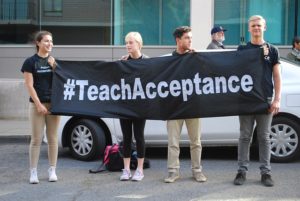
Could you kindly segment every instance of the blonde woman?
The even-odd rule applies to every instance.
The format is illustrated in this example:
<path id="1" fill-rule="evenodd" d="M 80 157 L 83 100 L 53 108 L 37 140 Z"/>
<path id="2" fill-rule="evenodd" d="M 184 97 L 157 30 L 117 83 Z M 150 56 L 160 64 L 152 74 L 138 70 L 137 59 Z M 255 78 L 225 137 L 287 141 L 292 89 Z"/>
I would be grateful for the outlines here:
<path id="1" fill-rule="evenodd" d="M 121 176 L 120 177 L 120 181 L 127 181 L 131 179 L 133 181 L 141 181 L 144 177 L 143 170 L 143 166 L 145 154 L 144 128 L 146 120 L 144 119 L 120 119 L 120 122 L 123 135 L 123 142 L 124 168 Z M 131 60 L 148 58 L 147 56 L 141 53 L 143 43 L 141 35 L 137 32 L 130 32 L 125 36 L 126 47 L 128 54 L 121 59 L 124 60 Z M 130 168 L 131 146 L 132 138 L 133 133 L 136 141 L 137 151 L 138 163 L 137 168 L 133 176 L 131 175 Z"/>
<path id="2" fill-rule="evenodd" d="M 57 176 L 55 171 L 56 167 L 58 152 L 58 147 L 57 132 L 59 121 L 59 116 L 51 115 L 49 111 L 51 104 L 52 77 L 54 68 L 56 67 L 55 59 L 50 54 L 53 47 L 53 43 L 52 34 L 47 31 L 41 31 L 36 34 L 35 41 L 37 53 L 25 60 L 21 70 L 23 73 L 26 87 L 30 96 L 29 117 L 31 124 L 31 128 L 32 132 L 29 151 L 30 171 L 30 177 L 29 181 L 31 184 L 35 184 L 39 183 L 37 172 L 37 168 L 40 152 L 40 148 L 42 140 L 44 128 L 46 125 L 46 134 L 48 142 L 48 155 L 50 168 L 48 169 L 49 177 L 49 181 L 53 182 L 57 181 Z"/>

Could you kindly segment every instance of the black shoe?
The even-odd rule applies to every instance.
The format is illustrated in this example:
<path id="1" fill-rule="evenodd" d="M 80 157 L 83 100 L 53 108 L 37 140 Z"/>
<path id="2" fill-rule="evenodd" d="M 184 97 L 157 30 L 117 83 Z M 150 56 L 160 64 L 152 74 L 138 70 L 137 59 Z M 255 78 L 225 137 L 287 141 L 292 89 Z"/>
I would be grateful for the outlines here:
<path id="1" fill-rule="evenodd" d="M 272 179 L 270 174 L 264 173 L 266 174 L 262 174 L 261 177 L 261 183 L 266 186 L 269 187 L 275 186 L 274 185 L 274 183 Z"/>
<path id="2" fill-rule="evenodd" d="M 246 180 L 246 172 L 238 172 L 234 180 L 234 184 L 237 185 L 243 185 Z"/>

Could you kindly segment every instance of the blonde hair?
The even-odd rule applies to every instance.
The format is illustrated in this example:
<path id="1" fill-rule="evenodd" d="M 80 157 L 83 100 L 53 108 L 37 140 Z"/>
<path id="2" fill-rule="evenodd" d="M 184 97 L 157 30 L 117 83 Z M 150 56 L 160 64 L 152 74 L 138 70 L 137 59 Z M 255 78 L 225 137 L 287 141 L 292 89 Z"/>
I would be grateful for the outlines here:
<path id="1" fill-rule="evenodd" d="M 250 17 L 248 21 L 249 24 L 251 21 L 259 20 L 263 21 L 263 22 L 266 26 L 266 21 L 262 16 L 258 15 L 254 15 Z"/>
<path id="2" fill-rule="evenodd" d="M 140 48 L 141 49 L 143 45 L 143 42 L 141 34 L 138 32 L 129 32 L 125 37 L 125 42 L 126 42 L 128 41 L 130 37 L 134 38 L 137 43 L 139 44 Z"/>

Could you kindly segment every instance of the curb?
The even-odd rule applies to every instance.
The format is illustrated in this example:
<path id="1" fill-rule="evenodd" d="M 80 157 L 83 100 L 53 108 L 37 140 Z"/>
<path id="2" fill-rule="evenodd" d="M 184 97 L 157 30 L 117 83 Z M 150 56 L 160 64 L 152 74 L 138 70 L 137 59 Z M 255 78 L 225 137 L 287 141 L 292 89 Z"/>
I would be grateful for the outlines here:
<path id="1" fill-rule="evenodd" d="M 0 144 L 3 143 L 14 143 L 18 142 L 21 143 L 26 142 L 30 142 L 30 137 L 32 136 L 28 135 L 0 135 Z"/>

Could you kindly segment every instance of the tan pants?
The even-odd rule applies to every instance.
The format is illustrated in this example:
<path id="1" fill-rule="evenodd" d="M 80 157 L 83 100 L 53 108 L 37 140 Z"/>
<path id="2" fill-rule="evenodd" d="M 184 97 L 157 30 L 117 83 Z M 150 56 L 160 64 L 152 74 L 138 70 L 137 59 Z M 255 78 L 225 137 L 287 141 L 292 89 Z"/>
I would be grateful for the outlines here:
<path id="1" fill-rule="evenodd" d="M 193 172 L 200 172 L 202 171 L 201 162 L 201 157 L 202 149 L 200 137 L 201 136 L 200 129 L 200 119 L 196 118 L 192 118 L 194 119 L 167 120 L 168 140 L 168 171 L 170 172 L 174 172 L 179 171 L 180 165 L 179 159 L 180 149 L 179 145 L 180 139 L 180 135 L 184 121 L 187 127 L 190 142 L 191 165 L 191 167 Z"/>
<path id="2" fill-rule="evenodd" d="M 29 150 L 30 169 L 31 168 L 37 168 L 40 152 L 40 147 L 41 145 L 45 127 L 46 124 L 46 135 L 48 142 L 48 154 L 49 164 L 50 166 L 54 166 L 56 167 L 58 152 L 58 140 L 57 133 L 60 117 L 61 116 L 51 115 L 45 115 L 38 113 L 36 107 L 34 103 L 30 103 L 29 108 L 29 117 L 31 124 L 31 128 L 32 132 L 30 145 Z M 50 107 L 50 103 L 44 103 L 45 106 L 48 110 Z"/>

